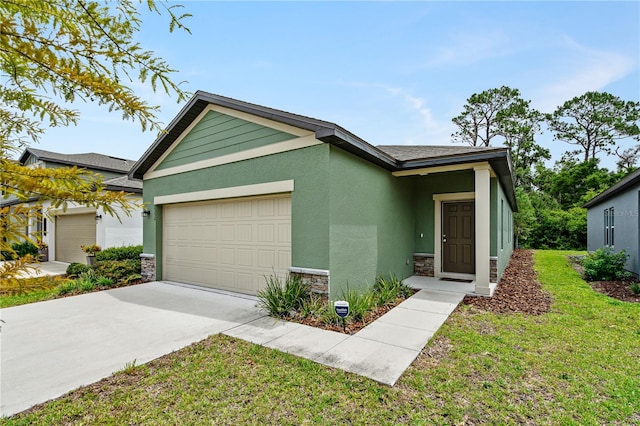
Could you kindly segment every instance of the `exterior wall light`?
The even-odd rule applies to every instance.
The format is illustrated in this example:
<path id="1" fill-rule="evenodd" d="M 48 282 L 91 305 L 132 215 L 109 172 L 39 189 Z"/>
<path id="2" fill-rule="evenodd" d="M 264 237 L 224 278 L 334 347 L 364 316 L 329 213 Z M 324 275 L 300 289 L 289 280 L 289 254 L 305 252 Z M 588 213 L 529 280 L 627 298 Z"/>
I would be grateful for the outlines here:
<path id="1" fill-rule="evenodd" d="M 143 218 L 150 217 L 151 213 L 150 211 L 145 209 L 141 213 L 141 215 Z"/>
<path id="2" fill-rule="evenodd" d="M 101 220 L 102 219 L 102 215 L 98 214 L 96 214 L 95 219 L 97 221 Z"/>

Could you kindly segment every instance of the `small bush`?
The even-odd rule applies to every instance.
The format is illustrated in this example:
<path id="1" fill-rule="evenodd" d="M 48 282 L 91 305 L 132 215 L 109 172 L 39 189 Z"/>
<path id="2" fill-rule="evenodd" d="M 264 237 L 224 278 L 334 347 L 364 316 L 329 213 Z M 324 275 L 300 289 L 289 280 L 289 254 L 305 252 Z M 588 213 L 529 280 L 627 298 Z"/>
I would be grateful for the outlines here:
<path id="1" fill-rule="evenodd" d="M 113 280 L 109 278 L 103 277 L 98 277 L 96 281 L 96 286 L 101 287 L 109 287 L 113 286 Z"/>
<path id="2" fill-rule="evenodd" d="M 12 249 L 18 257 L 24 257 L 27 255 L 31 255 L 35 257 L 38 255 L 38 247 L 34 244 L 28 241 L 23 241 L 25 242 L 11 244 Z"/>
<path id="3" fill-rule="evenodd" d="M 352 289 L 348 289 L 342 292 L 342 300 L 349 302 L 349 318 L 355 321 L 360 321 L 365 317 L 367 313 L 377 308 L 377 299 L 376 294 L 372 291 L 367 291 L 360 294 Z"/>
<path id="4" fill-rule="evenodd" d="M 405 298 L 411 296 L 413 293 L 412 289 L 407 286 L 393 274 L 390 274 L 389 278 L 385 278 L 384 276 L 378 276 L 374 285 L 373 290 L 376 294 L 377 299 L 377 303 L 381 306 L 394 303 L 397 298 L 401 297 Z"/>
<path id="5" fill-rule="evenodd" d="M 69 264 L 66 270 L 66 272 L 67 276 L 72 277 L 76 277 L 90 270 L 91 270 L 92 267 L 88 265 L 80 263 L 74 263 L 76 262 Z"/>
<path id="6" fill-rule="evenodd" d="M 283 283 L 278 276 L 270 276 L 266 277 L 267 284 L 266 287 L 258 292 L 259 305 L 267 310 L 271 316 L 283 318 L 288 316 L 303 305 L 304 301 L 308 299 L 309 295 L 309 290 L 307 285 L 303 283 L 299 276 L 292 275 L 288 275 Z"/>
<path id="7" fill-rule="evenodd" d="M 300 316 L 304 318 L 311 317 L 321 317 L 328 308 L 328 301 L 324 298 L 317 295 L 311 295 L 308 299 L 304 300 L 299 308 L 298 312 Z"/>
<path id="8" fill-rule="evenodd" d="M 5 261 L 15 260 L 17 256 L 16 257 L 15 253 L 9 250 L 4 250 L 0 251 L 0 261 L 4 260 Z"/>
<path id="9" fill-rule="evenodd" d="M 79 291 L 79 286 L 77 281 L 75 280 L 70 280 L 60 284 L 57 288 L 57 294 L 60 295 L 64 295 L 71 294 L 75 293 Z"/>
<path id="10" fill-rule="evenodd" d="M 141 263 L 140 259 L 135 260 L 129 259 L 124 260 L 102 261 L 97 262 L 94 268 L 97 275 L 106 278 L 111 279 L 113 283 L 128 283 L 141 277 Z"/>
<path id="11" fill-rule="evenodd" d="M 78 281 L 78 286 L 81 291 L 85 292 L 89 292 L 94 290 L 96 286 L 95 282 L 90 280 L 82 280 Z"/>
<path id="12" fill-rule="evenodd" d="M 640 294 L 640 283 L 632 283 L 630 287 L 633 293 L 637 295 Z"/>
<path id="13" fill-rule="evenodd" d="M 139 260 L 143 250 L 142 244 L 137 246 L 132 246 L 116 247 L 108 248 L 96 253 L 96 261 L 111 261 L 134 260 Z"/>
<path id="14" fill-rule="evenodd" d="M 625 250 L 615 253 L 607 247 L 606 249 L 598 249 L 594 252 L 588 254 L 582 262 L 584 269 L 585 280 L 592 281 L 598 280 L 602 281 L 623 280 L 630 277 L 630 273 L 624 269 L 624 267 L 629 256 Z"/>

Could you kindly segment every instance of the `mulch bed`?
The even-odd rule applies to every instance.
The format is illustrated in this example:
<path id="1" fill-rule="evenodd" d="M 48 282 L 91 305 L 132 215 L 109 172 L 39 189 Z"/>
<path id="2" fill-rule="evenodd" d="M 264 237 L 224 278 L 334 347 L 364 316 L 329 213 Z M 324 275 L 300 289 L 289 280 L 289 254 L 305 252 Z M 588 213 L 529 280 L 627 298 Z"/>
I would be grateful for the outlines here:
<path id="1" fill-rule="evenodd" d="M 530 315 L 540 315 L 549 312 L 552 300 L 550 294 L 543 289 L 537 279 L 537 275 L 533 267 L 533 254 L 532 250 L 516 249 L 513 254 L 496 290 L 493 297 L 481 297 L 467 296 L 463 299 L 463 303 L 483 310 L 501 314 L 508 313 L 522 313 Z"/>
<path id="2" fill-rule="evenodd" d="M 631 288 L 631 284 L 636 283 L 640 283 L 639 279 L 631 278 L 625 281 L 594 281 L 588 282 L 593 289 L 598 292 L 621 301 L 640 303 L 640 294 L 634 294 Z M 568 261 L 577 272 L 583 277 L 583 268 L 579 261 L 579 258 L 572 256 L 568 256 Z"/>
<path id="3" fill-rule="evenodd" d="M 519 313 L 530 315 L 541 315 L 550 311 L 552 300 L 551 295 L 546 291 L 542 289 L 533 266 L 533 251 L 525 249 L 516 249 L 513 254 L 497 288 L 493 297 L 482 297 L 466 296 L 462 303 L 482 310 L 500 314 Z M 318 318 L 304 318 L 298 317 L 286 318 L 288 320 L 333 331 L 354 334 L 396 306 L 405 299 L 399 298 L 392 304 L 379 308 L 371 313 L 362 321 L 347 322 L 345 332 L 341 324 L 323 324 Z M 640 296 L 633 293 L 630 287 L 631 283 L 637 281 L 595 281 L 589 283 L 595 290 L 622 301 L 640 303 Z M 581 272 L 579 264 L 572 263 Z"/>
<path id="4" fill-rule="evenodd" d="M 621 281 L 593 281 L 589 283 L 594 290 L 619 300 L 627 302 L 633 302 L 640 303 L 640 294 L 634 294 L 630 287 L 632 283 L 639 283 L 640 281 L 636 279 L 637 280 Z"/>
<path id="5" fill-rule="evenodd" d="M 304 318 L 299 316 L 287 317 L 286 320 L 303 324 L 322 329 L 349 334 L 354 334 L 385 314 L 393 308 L 403 302 L 406 298 L 397 298 L 394 302 L 380 307 L 366 315 L 362 321 L 354 321 L 347 318 L 346 325 L 343 329 L 343 324 L 324 324 L 319 318 L 311 317 Z"/>

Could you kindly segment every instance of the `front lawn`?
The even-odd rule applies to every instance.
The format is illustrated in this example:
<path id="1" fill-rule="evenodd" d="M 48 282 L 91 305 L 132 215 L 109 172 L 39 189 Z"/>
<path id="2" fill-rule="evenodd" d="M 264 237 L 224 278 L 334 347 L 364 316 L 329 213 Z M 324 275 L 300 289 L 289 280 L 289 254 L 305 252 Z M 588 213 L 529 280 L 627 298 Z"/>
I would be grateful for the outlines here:
<path id="1" fill-rule="evenodd" d="M 535 266 L 540 281 L 553 299 L 550 312 L 539 315 L 516 313 L 497 314 L 475 306 L 462 306 L 456 310 L 395 387 L 391 388 L 362 377 L 319 365 L 309 361 L 228 337 L 217 335 L 143 366 L 129 367 L 109 378 L 1 422 L 7 424 L 316 424 L 640 424 L 640 304 L 619 301 L 593 291 L 566 261 L 564 252 L 540 251 L 535 254 Z"/>

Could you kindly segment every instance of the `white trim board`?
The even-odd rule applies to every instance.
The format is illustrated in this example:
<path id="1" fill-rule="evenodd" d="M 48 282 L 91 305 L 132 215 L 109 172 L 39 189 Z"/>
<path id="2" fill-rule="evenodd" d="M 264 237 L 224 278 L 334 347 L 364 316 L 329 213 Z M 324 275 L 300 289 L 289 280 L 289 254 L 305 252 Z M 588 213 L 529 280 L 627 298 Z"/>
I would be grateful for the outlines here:
<path id="1" fill-rule="evenodd" d="M 207 113 L 213 111 L 217 112 L 287 133 L 298 136 L 284 143 L 294 141 L 301 139 L 305 140 L 310 137 L 319 144 L 324 142 L 315 140 L 314 133 L 310 131 L 270 120 L 250 114 L 216 105 L 208 105 L 193 121 L 158 159 L 144 175 L 144 179 L 151 179 L 157 177 L 165 176 L 212 166 L 199 164 L 203 166 L 180 171 L 181 168 L 196 164 L 202 163 L 206 160 L 172 168 L 155 171 L 156 169 L 175 148 L 193 129 L 203 118 Z M 215 158 L 210 160 L 214 160 L 226 158 L 226 162 L 212 165 L 218 165 L 266 155 L 270 154 L 255 155 L 255 153 L 250 153 L 260 148 L 254 149 Z M 247 153 L 248 157 L 244 158 L 230 159 L 234 156 L 238 156 L 243 153 Z M 298 146 L 300 147 L 287 149 L 287 150 L 301 148 L 306 146 Z M 264 148 L 278 144 L 272 144 Z"/>
<path id="2" fill-rule="evenodd" d="M 163 160 L 162 156 L 158 161 L 144 176 L 144 180 L 148 180 L 207 168 L 265 156 L 294 150 L 322 144 L 322 142 L 318 140 L 312 135 L 310 135 L 268 145 L 221 156 L 160 170 L 155 170 L 156 165 Z"/>
<path id="3" fill-rule="evenodd" d="M 214 189 L 209 190 L 160 196 L 154 197 L 154 205 L 159 205 L 201 201 L 263 195 L 292 192 L 294 189 L 294 180 L 280 181 Z"/>
<path id="4" fill-rule="evenodd" d="M 418 175 L 423 176 L 432 174 L 457 171 L 472 170 L 478 167 L 485 166 L 489 166 L 493 178 L 496 175 L 490 167 L 488 162 L 469 162 L 471 163 L 466 163 L 442 166 L 436 166 L 393 172 L 392 175 L 396 177 L 411 176 Z"/>

